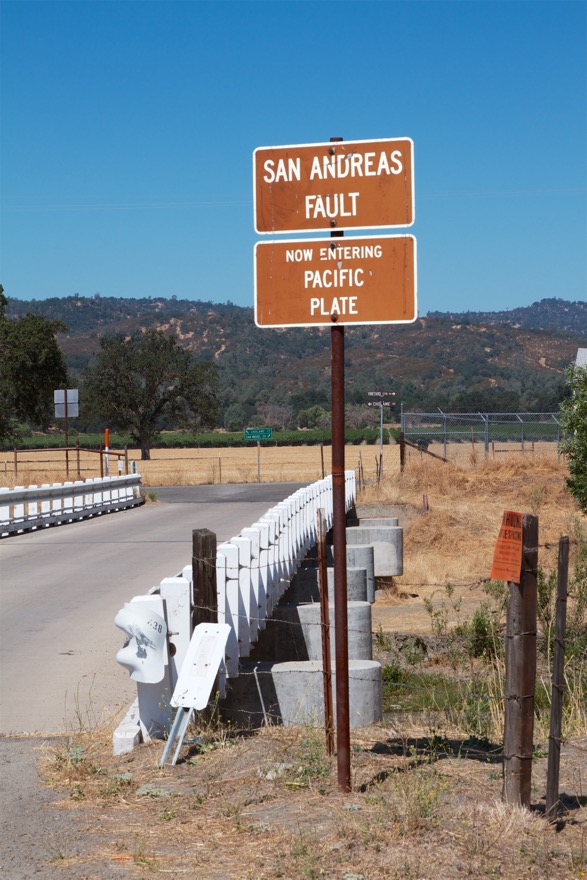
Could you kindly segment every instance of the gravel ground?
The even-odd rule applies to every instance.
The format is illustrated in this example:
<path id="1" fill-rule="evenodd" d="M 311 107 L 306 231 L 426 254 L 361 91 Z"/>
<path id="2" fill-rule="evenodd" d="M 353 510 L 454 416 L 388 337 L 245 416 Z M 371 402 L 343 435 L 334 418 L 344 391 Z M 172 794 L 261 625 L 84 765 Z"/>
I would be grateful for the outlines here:
<path id="1" fill-rule="evenodd" d="M 65 793 L 44 786 L 39 776 L 37 764 L 40 751 L 60 740 L 34 737 L 1 737 L 0 742 L 0 797 L 2 806 L 0 820 L 0 875 L 3 880 L 67 880 L 111 880 L 129 874 L 113 864 L 88 869 L 75 862 L 76 858 L 96 846 L 98 835 L 88 827 L 87 816 L 79 811 L 60 808 L 55 804 Z M 68 866 L 64 865 L 65 860 L 74 862 Z"/>

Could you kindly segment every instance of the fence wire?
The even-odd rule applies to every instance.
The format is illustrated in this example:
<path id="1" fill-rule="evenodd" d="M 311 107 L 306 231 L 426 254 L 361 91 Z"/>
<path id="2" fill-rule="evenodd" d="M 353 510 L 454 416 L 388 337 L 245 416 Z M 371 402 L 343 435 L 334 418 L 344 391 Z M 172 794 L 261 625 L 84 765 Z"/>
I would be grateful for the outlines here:
<path id="1" fill-rule="evenodd" d="M 564 437 L 560 413 L 445 413 L 440 408 L 435 412 L 401 412 L 401 429 L 406 439 L 420 448 L 422 452 L 430 450 L 449 460 L 463 454 L 479 453 L 488 458 L 510 453 L 535 454 L 560 457 L 560 447 Z"/>

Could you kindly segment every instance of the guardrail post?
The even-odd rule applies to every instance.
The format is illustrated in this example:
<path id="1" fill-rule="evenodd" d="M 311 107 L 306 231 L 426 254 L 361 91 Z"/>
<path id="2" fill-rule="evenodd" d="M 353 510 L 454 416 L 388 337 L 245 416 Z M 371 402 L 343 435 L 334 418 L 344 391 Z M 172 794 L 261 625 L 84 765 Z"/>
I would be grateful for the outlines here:
<path id="1" fill-rule="evenodd" d="M 7 488 L 2 487 L 0 490 L 0 526 L 10 523 L 10 504 L 3 503 L 8 499 L 2 497 L 11 491 Z M 0 527 L 0 533 L 2 530 Z"/>
<path id="2" fill-rule="evenodd" d="M 284 572 L 281 551 L 282 547 L 281 542 L 281 514 L 274 508 L 261 517 L 261 521 L 266 521 L 269 525 L 269 538 L 270 544 L 269 548 L 270 576 L 270 588 L 268 606 L 268 614 L 276 606 L 280 596 L 281 583 Z"/>
<path id="3" fill-rule="evenodd" d="M 216 565 L 218 612 L 218 622 L 227 624 L 230 628 L 230 633 L 227 641 L 226 652 L 226 669 L 229 676 L 238 676 L 239 666 L 238 641 L 237 629 L 238 623 L 238 615 L 233 616 L 233 610 L 228 600 L 227 581 L 227 561 L 222 552 L 223 545 L 220 545 L 217 556 Z"/>
<path id="4" fill-rule="evenodd" d="M 251 644 L 257 639 L 257 622 L 258 610 L 251 579 L 251 541 L 242 534 L 233 538 L 230 543 L 235 545 L 238 549 L 238 570 L 239 594 L 244 617 L 242 631 L 242 638 L 240 642 L 240 656 L 249 657 Z"/>
<path id="5" fill-rule="evenodd" d="M 264 515 L 259 522 L 259 526 L 262 530 L 263 540 L 267 544 L 265 549 L 266 555 L 267 576 L 266 581 L 266 611 L 267 617 L 271 615 L 275 606 L 275 593 L 276 589 L 275 585 L 279 576 L 279 572 L 276 557 L 276 523 L 274 519 L 270 518 Z"/>
<path id="6" fill-rule="evenodd" d="M 253 529 L 258 533 L 259 539 L 259 555 L 258 559 L 259 569 L 259 630 L 265 629 L 267 617 L 269 616 L 269 601 L 268 597 L 269 593 L 270 571 L 269 560 L 269 525 L 265 522 L 256 522 Z"/>
<path id="7" fill-rule="evenodd" d="M 265 617 L 266 605 L 260 569 L 261 538 L 259 529 L 254 526 L 241 530 L 241 537 L 249 542 L 249 573 L 251 588 L 251 616 L 250 620 L 251 632 L 251 641 L 255 641 L 262 626 L 260 621 Z"/>
<path id="8" fill-rule="evenodd" d="M 13 520 L 18 523 L 24 522 L 25 518 L 25 503 L 15 503 L 13 507 Z M 18 491 L 23 491 L 25 487 L 18 486 L 14 489 Z"/>
<path id="9" fill-rule="evenodd" d="M 226 594 L 225 621 L 235 633 L 237 644 L 237 655 L 232 660 L 232 665 L 228 667 L 229 674 L 238 675 L 238 660 L 243 642 L 248 636 L 248 621 L 245 630 L 245 620 L 244 605 L 241 595 L 239 580 L 239 549 L 231 542 L 224 542 L 218 546 L 218 555 L 224 557 L 225 563 L 225 590 Z"/>

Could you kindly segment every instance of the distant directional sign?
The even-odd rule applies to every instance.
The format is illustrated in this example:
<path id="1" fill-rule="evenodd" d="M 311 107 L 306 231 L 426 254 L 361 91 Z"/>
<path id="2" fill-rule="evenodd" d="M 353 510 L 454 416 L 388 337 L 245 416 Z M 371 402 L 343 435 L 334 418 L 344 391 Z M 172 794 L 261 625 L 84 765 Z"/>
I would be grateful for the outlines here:
<path id="1" fill-rule="evenodd" d="M 244 430 L 244 440 L 256 441 L 265 440 L 272 440 L 272 428 L 249 428 Z"/>

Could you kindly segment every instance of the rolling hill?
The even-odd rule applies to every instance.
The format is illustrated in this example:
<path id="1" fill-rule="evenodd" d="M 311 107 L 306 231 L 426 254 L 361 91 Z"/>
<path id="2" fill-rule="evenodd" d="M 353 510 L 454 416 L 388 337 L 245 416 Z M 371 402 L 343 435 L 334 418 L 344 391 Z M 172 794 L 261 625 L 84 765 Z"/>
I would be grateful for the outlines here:
<path id="1" fill-rule="evenodd" d="M 431 313 L 410 325 L 347 328 L 345 334 L 347 404 L 366 404 L 368 390 L 393 390 L 405 407 L 424 410 L 555 411 L 565 391 L 565 368 L 574 360 L 578 347 L 587 347 L 587 303 L 547 298 L 528 307 L 501 312 Z M 315 405 L 330 408 L 330 342 L 327 328 L 270 330 L 255 327 L 252 308 L 210 302 L 159 298 L 127 299 L 96 296 L 88 299 L 78 296 L 27 301 L 9 300 L 8 317 L 18 317 L 30 311 L 63 321 L 70 330 L 59 338 L 73 375 L 78 382 L 104 334 L 127 333 L 151 327 L 177 333 L 181 343 L 198 357 L 217 362 L 221 381 L 223 409 L 239 406 L 248 422 L 267 407 L 291 407 L 294 413 Z"/>

